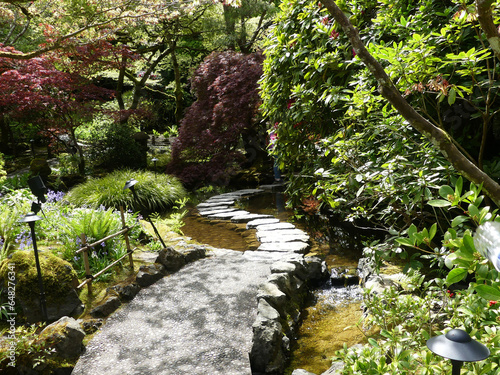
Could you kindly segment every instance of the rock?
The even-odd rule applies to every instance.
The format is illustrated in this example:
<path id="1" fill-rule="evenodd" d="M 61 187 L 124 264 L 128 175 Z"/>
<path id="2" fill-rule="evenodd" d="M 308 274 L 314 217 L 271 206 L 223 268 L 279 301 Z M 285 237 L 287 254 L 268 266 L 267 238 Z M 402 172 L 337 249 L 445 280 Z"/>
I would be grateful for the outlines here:
<path id="1" fill-rule="evenodd" d="M 305 370 L 303 369 L 297 369 L 293 371 L 291 375 L 317 375 L 313 373 Z"/>
<path id="2" fill-rule="evenodd" d="M 284 222 L 277 222 L 279 223 L 274 223 L 258 225 L 257 228 L 258 231 L 269 231 L 280 230 L 295 229 L 295 227 L 292 223 Z"/>
<path id="3" fill-rule="evenodd" d="M 294 241 L 292 242 L 269 242 L 261 244 L 258 248 L 258 251 L 281 252 L 302 253 L 306 253 L 310 246 L 307 242 L 299 241 Z"/>
<path id="4" fill-rule="evenodd" d="M 158 263 L 164 266 L 165 270 L 168 272 L 175 272 L 182 268 L 185 265 L 186 261 L 182 253 L 175 250 L 171 247 L 164 248 L 160 251 L 155 263 Z M 159 279 L 158 277 L 155 281 Z"/>
<path id="5" fill-rule="evenodd" d="M 183 249 L 182 252 L 186 265 L 187 264 L 206 257 L 207 253 L 207 250 L 205 246 L 199 246 L 197 245 L 190 248 Z"/>
<path id="6" fill-rule="evenodd" d="M 344 362 L 336 362 L 332 364 L 332 365 L 327 371 L 321 374 L 322 375 L 341 375 L 344 368 L 345 364 Z"/>
<path id="7" fill-rule="evenodd" d="M 328 279 L 330 275 L 327 267 L 326 263 L 317 257 L 305 257 L 306 267 L 308 275 L 306 279 L 311 282 L 315 283 L 322 282 Z"/>
<path id="8" fill-rule="evenodd" d="M 267 282 L 260 287 L 257 294 L 257 300 L 261 299 L 261 298 L 265 299 L 268 303 L 279 311 L 282 311 L 286 305 L 287 299 L 286 294 L 279 289 L 276 284 Z"/>
<path id="9" fill-rule="evenodd" d="M 231 218 L 231 222 L 236 223 L 247 223 L 254 220 L 261 219 L 266 219 L 273 218 L 273 216 L 272 215 L 260 214 L 251 213 L 249 214 L 239 216 L 235 216 Z"/>
<path id="10" fill-rule="evenodd" d="M 83 329 L 86 334 L 91 334 L 95 332 L 101 327 L 103 323 L 103 319 L 101 318 L 97 318 L 93 319 L 89 319 L 82 322 L 81 325 Z"/>
<path id="11" fill-rule="evenodd" d="M 381 294 L 385 290 L 392 287 L 397 290 L 401 290 L 401 285 L 389 278 L 382 275 L 378 276 L 374 275 L 368 278 L 364 284 L 364 288 L 368 289 L 372 293 Z"/>
<path id="12" fill-rule="evenodd" d="M 121 306 L 121 302 L 119 297 L 115 295 L 107 295 L 100 304 L 95 307 L 90 311 L 90 315 L 94 318 L 104 318 L 108 316 L 115 311 Z"/>
<path id="13" fill-rule="evenodd" d="M 79 316 L 83 311 L 83 305 L 74 288 L 78 285 L 78 279 L 75 271 L 69 263 L 51 253 L 39 252 L 39 257 L 43 286 L 45 297 L 48 321 L 55 321 L 64 316 Z M 42 312 L 40 304 L 40 291 L 34 255 L 33 251 L 17 251 L 9 258 L 0 263 L 0 288 L 7 292 L 9 270 L 14 270 L 15 274 L 16 301 L 22 309 L 24 315 L 29 323 L 39 322 L 43 320 Z"/>
<path id="14" fill-rule="evenodd" d="M 259 218 L 261 219 L 256 219 L 251 221 L 247 223 L 247 229 L 254 229 L 258 227 L 256 226 L 267 224 L 279 223 L 279 219 L 273 218 Z"/>
<path id="15" fill-rule="evenodd" d="M 121 301 L 125 301 L 126 302 L 131 301 L 137 294 L 140 290 L 141 288 L 138 284 L 134 282 L 135 283 L 125 283 L 116 285 L 109 288 L 108 287 L 108 291 L 113 291 L 118 294 L 119 297 Z"/>
<path id="16" fill-rule="evenodd" d="M 30 164 L 30 171 L 34 177 L 35 176 L 40 175 L 45 181 L 50 174 L 51 174 L 52 170 L 47 160 L 44 158 L 37 157 L 32 160 Z"/>
<path id="17" fill-rule="evenodd" d="M 252 374 L 256 373 L 271 374 L 279 374 L 283 373 L 286 361 L 286 356 L 283 350 L 282 344 L 283 338 L 282 327 L 280 323 L 274 320 L 264 318 L 257 314 L 257 318 L 252 327 L 254 340 L 251 351 L 249 355 L 251 364 Z"/>
<path id="18" fill-rule="evenodd" d="M 40 333 L 39 340 L 47 341 L 51 342 L 56 351 L 57 355 L 62 358 L 74 358 L 79 356 L 83 350 L 83 346 L 82 344 L 85 334 L 79 323 L 74 319 L 70 317 L 63 317 L 48 326 Z"/>
<path id="19" fill-rule="evenodd" d="M 136 276 L 136 281 L 139 286 L 143 288 L 151 285 L 160 279 L 164 276 L 165 268 L 162 264 L 156 263 L 150 265 L 144 265 L 140 267 L 138 272 Z"/>

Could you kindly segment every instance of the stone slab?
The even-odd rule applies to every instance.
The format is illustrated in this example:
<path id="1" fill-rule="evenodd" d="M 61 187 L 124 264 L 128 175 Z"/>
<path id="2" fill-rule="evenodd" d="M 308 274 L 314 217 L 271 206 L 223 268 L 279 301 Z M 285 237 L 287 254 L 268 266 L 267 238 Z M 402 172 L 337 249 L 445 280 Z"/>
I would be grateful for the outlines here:
<path id="1" fill-rule="evenodd" d="M 296 241 L 292 242 L 271 242 L 263 243 L 258 247 L 257 251 L 274 252 L 283 252 L 304 253 L 308 251 L 309 245 L 308 243 L 301 241 Z"/>
<path id="2" fill-rule="evenodd" d="M 295 229 L 295 227 L 292 223 L 284 222 L 278 222 L 280 223 L 275 223 L 258 225 L 257 228 L 258 231 L 269 231 L 282 230 Z"/>
<path id="3" fill-rule="evenodd" d="M 222 200 L 221 201 L 213 202 L 207 202 L 201 203 L 196 206 L 198 209 L 203 208 L 210 208 L 222 206 L 230 206 L 234 204 L 234 201 Z"/>
<path id="4" fill-rule="evenodd" d="M 228 220 L 236 216 L 240 216 L 244 215 L 249 214 L 249 212 L 241 210 L 233 210 L 235 211 L 222 212 L 209 215 L 207 217 L 211 219 Z"/>
<path id="5" fill-rule="evenodd" d="M 207 216 L 221 213 L 225 213 L 234 212 L 238 210 L 234 208 L 227 208 L 225 209 L 221 209 L 203 210 L 199 210 L 200 215 L 205 216 Z"/>
<path id="6" fill-rule="evenodd" d="M 257 227 L 257 231 L 256 235 L 258 239 L 262 238 L 263 237 L 277 237 L 295 235 L 299 235 L 309 237 L 305 232 L 299 229 L 295 228 L 290 229 L 272 230 L 260 230 L 260 227 Z"/>
<path id="7" fill-rule="evenodd" d="M 247 223 L 247 229 L 255 229 L 259 225 L 271 224 L 280 222 L 279 219 L 273 218 L 269 218 L 267 219 L 259 219 L 253 220 Z"/>
<path id="8" fill-rule="evenodd" d="M 296 253 L 288 252 L 279 252 L 257 251 L 251 251 L 249 250 L 244 252 L 243 257 L 250 261 L 270 261 L 293 260 L 300 259 L 299 257 L 303 256 Z"/>
<path id="9" fill-rule="evenodd" d="M 309 236 L 305 235 L 297 234 L 289 234 L 291 235 L 272 236 L 274 235 L 266 236 L 265 236 L 258 238 L 261 243 L 277 243 L 282 242 L 284 242 L 282 243 L 299 241 L 306 242 L 309 240 Z"/>
<path id="10" fill-rule="evenodd" d="M 247 215 L 238 216 L 231 218 L 231 221 L 235 223 L 246 223 L 250 221 L 258 219 L 262 219 L 273 218 L 273 216 L 272 215 L 260 214 L 255 214 L 251 213 Z"/>

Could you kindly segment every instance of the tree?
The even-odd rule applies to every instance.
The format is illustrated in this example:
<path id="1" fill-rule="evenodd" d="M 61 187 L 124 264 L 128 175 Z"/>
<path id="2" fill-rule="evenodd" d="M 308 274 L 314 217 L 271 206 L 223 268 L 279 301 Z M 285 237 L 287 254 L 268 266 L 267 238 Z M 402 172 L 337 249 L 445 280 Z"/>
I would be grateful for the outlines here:
<path id="1" fill-rule="evenodd" d="M 39 131 L 51 132 L 53 134 L 63 131 L 69 135 L 70 141 L 67 146 L 76 150 L 79 155 L 79 169 L 82 174 L 85 168 L 85 164 L 83 150 L 77 141 L 75 131 L 84 119 L 90 117 L 94 111 L 96 103 L 112 99 L 113 95 L 112 91 L 94 85 L 83 75 L 92 65 L 92 56 L 98 58 L 98 49 L 86 48 L 87 64 L 79 64 L 68 66 L 66 62 L 56 56 L 39 57 L 27 60 L 19 60 L 8 58 L 0 58 L 0 89 L 3 94 L 0 100 L 0 121 L 4 123 L 9 118 L 20 119 L 35 123 Z M 21 54 L 13 48 L 2 47 L 2 51 L 6 50 L 10 54 Z M 55 66 L 63 67 L 66 65 L 67 70 L 63 71 Z M 106 50 L 110 49 L 108 45 Z"/>
<path id="2" fill-rule="evenodd" d="M 382 65 L 369 52 L 362 41 L 357 31 L 344 13 L 333 0 L 322 1 L 349 39 L 357 56 L 362 60 L 378 82 L 380 92 L 413 127 L 428 138 L 434 145 L 440 149 L 447 159 L 455 168 L 459 172 L 472 182 L 483 185 L 484 192 L 500 207 L 500 185 L 483 171 L 462 152 L 458 149 L 450 135 L 443 129 L 435 125 L 416 111 L 404 98 L 385 71 Z M 498 54 L 498 33 L 493 34 L 491 30 L 492 21 L 491 12 L 493 2 L 477 0 L 476 5 L 482 21 L 481 25 L 486 29 L 488 40 L 494 52 Z M 483 135 L 488 134 L 483 130 Z"/>
<path id="3" fill-rule="evenodd" d="M 188 13 L 197 7 L 200 2 L 193 0 L 178 0 L 174 1 L 152 0 L 109 0 L 95 1 L 45 0 L 29 1 L 1 0 L 0 5 L 0 14 L 2 21 L 8 24 L 7 32 L 0 34 L 3 39 L 2 43 L 8 46 L 17 46 L 22 45 L 24 52 L 20 53 L 13 53 L 5 50 L 0 53 L 0 57 L 19 59 L 28 59 L 42 55 L 47 52 L 62 49 L 72 45 L 86 45 L 98 40 L 114 39 L 116 35 L 122 28 L 137 26 L 144 22 L 158 22 L 158 20 L 175 17 L 181 12 Z M 224 0 L 227 5 L 238 6 L 239 0 Z M 45 37 L 42 41 L 39 36 Z"/>
<path id="4" fill-rule="evenodd" d="M 244 161 L 244 155 L 238 148 L 242 137 L 249 133 L 255 125 L 259 99 L 257 82 L 262 73 L 262 64 L 263 56 L 259 53 L 248 55 L 228 51 L 220 53 L 215 52 L 208 56 L 195 72 L 192 78 L 192 89 L 197 99 L 188 109 L 180 127 L 179 135 L 172 145 L 172 160 L 168 166 L 167 171 L 176 175 L 186 183 L 193 185 L 205 182 L 213 183 L 226 182 L 239 168 L 240 163 Z"/>

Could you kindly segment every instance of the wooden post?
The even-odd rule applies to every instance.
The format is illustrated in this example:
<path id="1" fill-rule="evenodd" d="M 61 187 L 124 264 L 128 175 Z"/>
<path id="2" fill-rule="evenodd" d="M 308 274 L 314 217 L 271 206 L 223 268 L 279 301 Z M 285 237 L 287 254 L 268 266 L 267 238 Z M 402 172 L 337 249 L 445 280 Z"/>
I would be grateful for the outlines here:
<path id="1" fill-rule="evenodd" d="M 86 248 L 83 252 L 84 264 L 85 268 L 86 278 L 91 280 L 87 283 L 89 297 L 90 296 L 92 295 L 92 278 L 93 278 L 90 272 L 89 260 L 88 255 L 88 251 L 85 234 L 81 234 L 81 236 L 82 248 Z"/>
<path id="2" fill-rule="evenodd" d="M 126 243 L 127 252 L 129 256 L 129 261 L 132 271 L 134 271 L 134 265 L 132 253 L 134 252 L 131 249 L 128 235 L 128 231 L 127 230 L 124 234 L 125 243 Z M 124 228 L 126 227 L 126 223 L 124 213 L 123 207 L 121 205 L 120 207 L 120 211 L 121 215 L 123 229 Z"/>

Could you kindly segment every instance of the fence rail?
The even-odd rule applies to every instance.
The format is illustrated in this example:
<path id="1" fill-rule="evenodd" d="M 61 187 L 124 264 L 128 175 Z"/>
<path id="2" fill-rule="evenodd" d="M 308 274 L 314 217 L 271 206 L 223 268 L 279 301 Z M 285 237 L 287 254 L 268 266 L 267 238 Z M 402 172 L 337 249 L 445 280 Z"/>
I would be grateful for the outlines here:
<path id="1" fill-rule="evenodd" d="M 90 244 L 87 244 L 85 234 L 81 234 L 82 247 L 75 252 L 75 254 L 83 253 L 84 264 L 86 275 L 85 274 L 86 279 L 76 287 L 79 289 L 86 285 L 88 289 L 88 294 L 92 295 L 92 281 L 99 276 L 122 261 L 125 257 L 129 256 L 129 263 L 132 270 L 134 270 L 133 253 L 137 248 L 131 249 L 128 233 L 133 227 L 126 226 L 126 223 L 123 208 L 120 206 L 120 211 L 123 228 L 117 232 Z M 125 243 L 127 251 L 124 255 L 107 266 L 94 275 L 90 274 L 90 268 L 88 252 L 96 246 L 100 245 L 103 243 L 120 235 L 124 236 Z"/>

